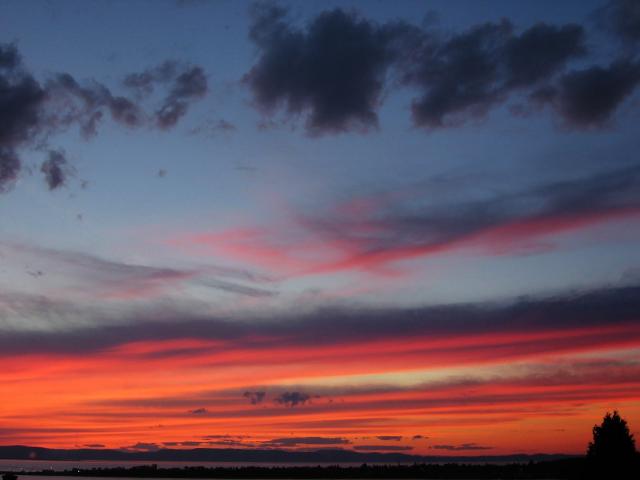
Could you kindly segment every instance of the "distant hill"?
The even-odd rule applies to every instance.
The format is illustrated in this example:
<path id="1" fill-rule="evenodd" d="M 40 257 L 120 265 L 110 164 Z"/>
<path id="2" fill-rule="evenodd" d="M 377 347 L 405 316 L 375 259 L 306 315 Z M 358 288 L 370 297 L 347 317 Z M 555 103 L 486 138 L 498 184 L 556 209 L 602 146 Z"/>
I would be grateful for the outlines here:
<path id="1" fill-rule="evenodd" d="M 98 460 L 103 461 L 132 461 L 151 462 L 164 461 L 187 462 L 231 462 L 240 464 L 249 463 L 314 463 L 322 464 L 351 463 L 383 463 L 387 464 L 408 463 L 476 463 L 480 462 L 493 463 L 516 463 L 548 461 L 574 457 L 570 455 L 558 454 L 537 454 L 531 455 L 523 454 L 488 456 L 428 456 L 399 453 L 358 452 L 344 449 L 325 449 L 306 451 L 292 451 L 273 449 L 225 449 L 205 448 L 183 449 L 162 449 L 155 451 L 135 452 L 113 449 L 53 449 L 25 446 L 0 446 L 0 459 L 68 461 Z"/>

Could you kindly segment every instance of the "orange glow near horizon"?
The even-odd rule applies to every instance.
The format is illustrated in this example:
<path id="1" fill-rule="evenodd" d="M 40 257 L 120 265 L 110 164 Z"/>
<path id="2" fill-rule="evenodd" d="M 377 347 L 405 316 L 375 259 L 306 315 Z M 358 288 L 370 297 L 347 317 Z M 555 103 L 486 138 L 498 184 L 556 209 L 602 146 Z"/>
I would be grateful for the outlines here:
<path id="1" fill-rule="evenodd" d="M 218 341 L 189 340 L 133 342 L 83 356 L 43 354 L 4 358 L 0 378 L 6 393 L 1 400 L 3 443 L 68 448 L 99 444 L 109 448 L 126 447 L 145 442 L 163 447 L 258 448 L 273 447 L 271 439 L 295 437 L 341 438 L 346 443 L 333 445 L 338 448 L 373 446 L 429 455 L 452 455 L 554 452 L 577 453 L 584 451 L 593 424 L 608 410 L 619 409 L 634 429 L 640 425 L 640 336 L 636 323 L 601 329 L 498 334 L 491 337 L 464 335 L 448 338 L 401 338 L 370 342 L 352 341 L 337 345 L 269 345 L 258 348 L 241 348 Z M 277 402 L 281 393 L 294 391 L 308 395 L 298 403 Z M 245 392 L 265 391 L 263 400 L 252 405 Z M 302 445 L 289 448 L 320 448 L 328 445 Z M 304 378 L 306 385 L 295 384 Z"/>

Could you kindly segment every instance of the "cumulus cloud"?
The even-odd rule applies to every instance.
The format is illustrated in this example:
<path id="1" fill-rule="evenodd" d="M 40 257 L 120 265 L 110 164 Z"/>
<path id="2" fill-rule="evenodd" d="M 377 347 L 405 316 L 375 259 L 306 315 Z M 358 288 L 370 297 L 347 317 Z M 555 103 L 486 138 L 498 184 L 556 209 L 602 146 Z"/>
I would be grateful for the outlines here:
<path id="1" fill-rule="evenodd" d="M 545 82 L 553 81 L 569 62 L 586 54 L 584 28 L 578 24 L 554 25 L 539 23 L 519 33 L 508 20 L 476 25 L 463 32 L 444 35 L 403 22 L 376 23 L 340 9 L 321 12 L 303 28 L 295 27 L 287 16 L 287 10 L 271 3 L 261 3 L 253 6 L 249 36 L 259 49 L 258 60 L 243 78 L 253 94 L 256 105 L 266 114 L 272 115 L 280 108 L 293 117 L 303 116 L 310 133 L 332 133 L 357 130 L 364 131 L 379 124 L 377 113 L 385 91 L 403 85 L 418 89 L 420 96 L 412 102 L 413 121 L 417 126 L 432 129 L 464 123 L 468 118 L 483 116 L 493 107 L 504 102 L 513 95 Z"/>
<path id="2" fill-rule="evenodd" d="M 19 158 L 14 150 L 9 148 L 0 147 L 0 193 L 7 191 L 13 185 L 17 178 L 21 168 L 21 163 Z"/>
<path id="3" fill-rule="evenodd" d="M 541 103 L 550 103 L 566 122 L 568 126 L 579 128 L 598 128 L 606 125 L 613 114 L 627 97 L 631 95 L 640 84 L 640 63 L 629 60 L 618 60 L 606 67 L 594 66 L 581 70 L 572 71 L 561 78 L 557 87 L 548 87 L 540 89 L 532 93 L 532 100 Z"/>
<path id="4" fill-rule="evenodd" d="M 254 4 L 251 12 L 252 20 L 249 36 L 259 49 L 260 57 L 243 79 L 253 92 L 256 105 L 264 112 L 271 113 L 281 106 L 291 115 L 305 115 L 308 130 L 313 133 L 340 132 L 355 129 L 365 130 L 377 126 L 378 122 L 376 111 L 381 99 L 386 71 L 392 60 L 391 45 L 396 34 L 393 28 L 378 25 L 339 9 L 323 12 L 312 20 L 306 29 L 298 29 L 289 23 L 286 10 L 269 3 Z"/>
<path id="5" fill-rule="evenodd" d="M 142 103 L 131 98 L 113 93 L 111 89 L 96 80 L 80 82 L 70 74 L 65 72 L 52 74 L 41 83 L 25 67 L 16 46 L 12 44 L 0 44 L 0 193 L 9 190 L 16 180 L 21 170 L 20 149 L 28 147 L 37 149 L 47 145 L 51 136 L 76 125 L 85 138 L 95 137 L 101 124 L 107 116 L 116 123 L 128 128 L 135 128 L 145 125 L 166 129 L 175 125 L 187 112 L 189 107 L 194 101 L 203 97 L 207 91 L 207 80 L 203 69 L 198 66 L 184 66 L 169 61 L 147 71 L 125 77 L 124 86 L 132 90 L 139 99 L 152 92 L 155 83 L 165 84 L 165 92 L 160 108 L 152 115 L 146 111 Z M 61 155 L 52 154 L 42 167 L 49 190 L 55 190 L 64 184 L 66 162 Z"/>
<path id="6" fill-rule="evenodd" d="M 254 405 L 261 404 L 264 399 L 266 395 L 266 391 L 246 391 L 243 393 L 243 397 L 248 399 L 251 404 Z"/>
<path id="7" fill-rule="evenodd" d="M 69 169 L 67 164 L 67 160 L 63 152 L 58 150 L 50 150 L 48 153 L 48 158 L 41 164 L 41 171 L 44 175 L 49 190 L 55 190 L 65 185 Z"/>
<path id="8" fill-rule="evenodd" d="M 311 400 L 311 396 L 305 393 L 296 391 L 290 392 L 284 392 L 275 398 L 273 402 L 283 405 L 287 407 L 294 407 L 299 405 L 303 405 Z"/>
<path id="9" fill-rule="evenodd" d="M 174 126 L 187 112 L 190 104 L 195 100 L 204 97 L 208 91 L 207 79 L 203 69 L 201 67 L 195 66 L 179 74 L 174 81 L 172 87 L 159 110 L 156 113 L 156 121 L 158 126 L 163 129 L 167 129 Z"/>
<path id="10" fill-rule="evenodd" d="M 614 34 L 624 42 L 632 46 L 636 45 L 640 40 L 640 4 L 635 0 L 610 0 L 606 5 L 598 9 L 595 14 L 601 25 Z"/>
<path id="11" fill-rule="evenodd" d="M 493 106 L 503 102 L 514 92 L 552 78 L 568 61 L 585 53 L 583 28 L 578 25 L 568 25 L 557 27 L 540 23 L 518 35 L 514 34 L 514 26 L 504 19 L 501 23 L 488 23 L 472 27 L 468 31 L 454 35 L 443 43 L 430 44 L 420 55 L 419 60 L 408 65 L 403 75 L 405 83 L 417 87 L 423 91 L 422 96 L 412 103 L 413 122 L 418 126 L 428 128 L 438 128 L 462 123 L 468 118 L 482 116 Z"/>

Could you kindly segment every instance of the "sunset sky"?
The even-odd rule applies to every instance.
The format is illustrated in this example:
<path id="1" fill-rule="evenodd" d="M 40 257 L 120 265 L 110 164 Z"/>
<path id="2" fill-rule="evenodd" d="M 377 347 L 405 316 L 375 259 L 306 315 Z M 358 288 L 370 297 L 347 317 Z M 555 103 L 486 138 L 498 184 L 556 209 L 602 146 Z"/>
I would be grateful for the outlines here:
<path id="1" fill-rule="evenodd" d="M 39 1 L 0 0 L 0 445 L 145 449 L 196 447 L 314 449 L 327 448 L 434 455 L 492 455 L 514 453 L 584 453 L 594 424 L 617 408 L 638 437 L 640 428 L 640 2 L 632 0 L 518 1 L 507 0 L 301 1 L 296 2 L 95 0 Z"/>

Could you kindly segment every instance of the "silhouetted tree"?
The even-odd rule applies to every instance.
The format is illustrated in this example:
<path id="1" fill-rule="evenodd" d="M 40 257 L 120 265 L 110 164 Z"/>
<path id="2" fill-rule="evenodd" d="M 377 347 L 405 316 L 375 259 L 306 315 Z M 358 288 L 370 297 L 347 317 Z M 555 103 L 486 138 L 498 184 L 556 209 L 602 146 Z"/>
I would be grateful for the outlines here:
<path id="1" fill-rule="evenodd" d="M 607 412 L 601 424 L 593 426 L 593 441 L 588 444 L 587 456 L 588 478 L 614 478 L 618 479 L 629 478 L 640 478 L 638 470 L 639 466 L 634 437 L 630 432 L 626 420 L 622 419 L 616 410 L 612 414 Z"/>

